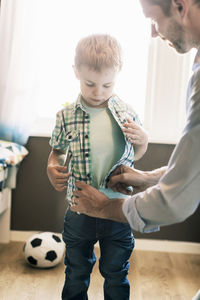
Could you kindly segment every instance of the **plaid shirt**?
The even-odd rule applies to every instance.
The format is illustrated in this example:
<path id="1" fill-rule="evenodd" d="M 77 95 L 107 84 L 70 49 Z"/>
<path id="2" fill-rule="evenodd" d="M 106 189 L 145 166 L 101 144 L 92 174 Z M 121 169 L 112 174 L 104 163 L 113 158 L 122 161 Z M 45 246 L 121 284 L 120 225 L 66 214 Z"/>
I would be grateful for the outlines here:
<path id="1" fill-rule="evenodd" d="M 56 125 L 51 136 L 50 144 L 54 149 L 58 149 L 64 151 L 68 151 L 70 157 L 69 170 L 72 174 L 68 181 L 67 198 L 70 203 L 73 196 L 73 190 L 76 190 L 75 182 L 79 180 L 92 185 L 92 177 L 90 139 L 90 115 L 85 110 L 81 103 L 81 96 L 80 94 L 76 102 L 66 106 L 66 107 L 57 113 L 56 120 Z M 137 123 L 141 124 L 135 112 L 115 95 L 108 100 L 108 106 L 114 118 L 120 127 L 121 129 L 128 117 Z M 119 161 L 113 166 L 104 179 L 100 186 L 102 188 L 106 187 L 107 180 L 111 172 L 118 166 L 122 164 L 132 167 L 133 165 L 134 150 L 132 145 L 124 135 L 125 141 L 125 149 L 123 154 Z"/>

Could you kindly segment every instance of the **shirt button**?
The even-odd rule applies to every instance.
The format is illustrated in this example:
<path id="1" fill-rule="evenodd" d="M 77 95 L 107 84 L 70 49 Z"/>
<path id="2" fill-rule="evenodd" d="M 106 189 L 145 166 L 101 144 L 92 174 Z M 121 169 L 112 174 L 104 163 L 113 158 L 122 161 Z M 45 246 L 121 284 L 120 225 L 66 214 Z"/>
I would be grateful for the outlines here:
<path id="1" fill-rule="evenodd" d="M 88 172 L 87 177 L 90 178 L 90 174 Z"/>
<path id="2" fill-rule="evenodd" d="M 72 139 L 72 136 L 70 135 L 69 134 L 68 139 Z"/>
<path id="3" fill-rule="evenodd" d="M 85 138 L 88 138 L 88 135 L 86 133 Z"/>
<path id="4" fill-rule="evenodd" d="M 89 154 L 87 153 L 85 153 L 85 157 L 89 157 Z"/>

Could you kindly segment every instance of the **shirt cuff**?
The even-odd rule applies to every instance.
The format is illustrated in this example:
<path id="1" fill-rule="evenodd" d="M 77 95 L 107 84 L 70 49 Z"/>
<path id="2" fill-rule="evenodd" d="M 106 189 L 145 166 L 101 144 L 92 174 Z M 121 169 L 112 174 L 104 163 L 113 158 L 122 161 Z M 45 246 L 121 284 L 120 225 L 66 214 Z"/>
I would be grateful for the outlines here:
<path id="1" fill-rule="evenodd" d="M 129 224 L 133 230 L 138 231 L 142 233 L 147 233 L 154 232 L 159 230 L 159 226 L 151 225 L 147 225 L 144 221 L 140 216 L 138 212 L 136 207 L 136 203 L 137 195 L 133 195 L 135 196 L 130 197 L 124 201 L 122 208 L 122 210 Z"/>

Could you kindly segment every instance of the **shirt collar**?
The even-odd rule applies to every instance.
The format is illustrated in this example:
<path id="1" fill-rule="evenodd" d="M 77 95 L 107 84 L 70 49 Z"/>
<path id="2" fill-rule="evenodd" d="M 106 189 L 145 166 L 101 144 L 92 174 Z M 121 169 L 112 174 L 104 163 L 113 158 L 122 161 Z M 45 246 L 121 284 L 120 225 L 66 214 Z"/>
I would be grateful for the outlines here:
<path id="1" fill-rule="evenodd" d="M 85 109 L 81 102 L 82 96 L 83 95 L 79 94 L 75 103 L 74 104 L 74 111 L 75 111 L 80 108 L 82 110 L 85 112 L 87 111 Z"/>
<path id="2" fill-rule="evenodd" d="M 75 101 L 73 109 L 74 109 L 75 112 L 78 108 L 79 108 L 84 111 L 86 112 L 85 108 L 82 103 L 81 101 L 82 97 L 82 96 L 83 95 L 79 94 L 76 101 Z M 108 102 L 108 107 L 111 108 L 116 105 L 114 98 L 116 96 L 112 95 L 114 96 L 111 96 Z"/>
<path id="3" fill-rule="evenodd" d="M 197 70 L 195 69 L 200 66 L 200 47 L 197 52 L 195 57 L 194 62 L 192 69 L 193 71 Z"/>

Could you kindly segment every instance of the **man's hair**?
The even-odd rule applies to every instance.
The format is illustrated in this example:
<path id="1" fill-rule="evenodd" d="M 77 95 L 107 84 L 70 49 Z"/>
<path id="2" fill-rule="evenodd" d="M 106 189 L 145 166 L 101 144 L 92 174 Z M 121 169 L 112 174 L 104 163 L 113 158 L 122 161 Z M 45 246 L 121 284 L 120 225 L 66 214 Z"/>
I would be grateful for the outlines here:
<path id="1" fill-rule="evenodd" d="M 149 0 L 150 3 L 155 5 L 159 5 L 162 9 L 164 13 L 166 16 L 170 16 L 171 6 L 171 0 Z M 200 0 L 193 0 L 195 4 L 197 4 L 200 8 Z"/>
<path id="2" fill-rule="evenodd" d="M 113 68 L 120 72 L 122 65 L 122 52 L 121 47 L 117 40 L 113 37 L 109 35 L 105 34 L 94 34 L 81 39 L 77 45 L 75 52 L 75 66 L 78 70 L 83 65 L 88 67 L 96 71 L 100 71 L 105 68 Z"/>
<path id="3" fill-rule="evenodd" d="M 194 4 L 195 2 L 200 8 L 200 0 L 194 0 Z"/>
<path id="4" fill-rule="evenodd" d="M 154 5 L 157 5 L 161 7 L 165 15 L 168 16 L 170 15 L 171 4 L 171 0 L 149 0 L 150 3 Z"/>

